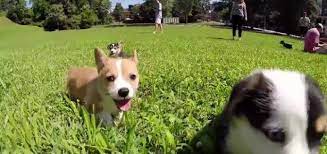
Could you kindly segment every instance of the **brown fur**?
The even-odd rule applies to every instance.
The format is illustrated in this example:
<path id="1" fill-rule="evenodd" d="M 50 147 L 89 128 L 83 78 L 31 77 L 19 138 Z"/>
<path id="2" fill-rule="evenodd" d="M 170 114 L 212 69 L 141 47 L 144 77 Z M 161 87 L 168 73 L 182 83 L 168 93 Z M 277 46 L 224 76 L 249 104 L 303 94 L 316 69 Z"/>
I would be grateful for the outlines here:
<path id="1" fill-rule="evenodd" d="M 68 94 L 72 97 L 78 99 L 82 105 L 83 105 L 91 112 L 99 113 L 104 110 L 104 103 L 113 100 L 106 100 L 109 98 L 105 97 L 108 90 L 112 86 L 110 82 L 106 79 L 109 75 L 117 76 L 117 70 L 116 66 L 117 58 L 108 58 L 103 54 L 101 49 L 95 48 L 95 60 L 98 68 L 74 68 L 70 69 L 68 73 L 67 84 Z M 135 50 L 134 53 L 134 57 L 127 59 L 122 59 L 122 63 L 123 77 L 127 79 L 131 71 L 137 75 L 137 79 L 133 81 L 128 80 L 133 86 L 137 88 L 138 86 L 139 79 L 136 66 L 137 64 L 137 58 Z M 111 105 L 113 104 L 112 102 L 109 106 L 111 113 L 115 114 L 119 112 L 115 105 Z"/>
<path id="2" fill-rule="evenodd" d="M 321 133 L 326 133 L 327 131 L 327 115 L 319 117 L 316 121 L 316 132 Z"/>

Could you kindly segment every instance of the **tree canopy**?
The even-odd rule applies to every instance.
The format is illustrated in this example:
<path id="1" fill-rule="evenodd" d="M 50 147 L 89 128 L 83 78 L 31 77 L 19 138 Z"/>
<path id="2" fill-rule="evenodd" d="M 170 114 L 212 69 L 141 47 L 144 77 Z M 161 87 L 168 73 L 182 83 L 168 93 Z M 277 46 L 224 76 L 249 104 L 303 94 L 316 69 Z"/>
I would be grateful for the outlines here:
<path id="1" fill-rule="evenodd" d="M 304 11 L 306 11 L 310 17 L 311 21 L 315 21 L 319 14 L 319 8 L 316 0 L 257 0 L 246 0 L 247 9 L 248 15 L 248 20 L 247 25 L 255 27 L 259 27 L 276 30 L 288 33 L 295 33 L 297 30 L 298 19 L 302 16 Z M 214 13 L 218 14 L 217 19 L 228 20 L 229 15 L 232 2 L 232 0 L 221 0 L 223 1 L 216 2 L 212 5 Z"/>
<path id="2" fill-rule="evenodd" d="M 106 24 L 112 21 L 109 11 L 111 7 L 111 3 L 110 0 L 29 0 L 33 7 L 27 8 L 25 0 L 0 0 L 0 9 L 7 12 L 7 17 L 13 21 L 20 24 L 34 24 L 39 26 L 43 26 L 45 30 L 53 31 L 57 29 L 61 30 L 66 29 L 71 29 L 88 28 L 96 24 Z"/>
<path id="3" fill-rule="evenodd" d="M 47 30 L 88 28 L 96 24 L 107 24 L 112 22 L 112 16 L 119 22 L 124 21 L 127 16 L 132 18 L 132 22 L 154 22 L 155 18 L 155 13 L 157 5 L 155 0 L 144 0 L 143 4 L 130 5 L 128 9 L 130 12 L 125 14 L 124 8 L 121 3 L 117 3 L 111 13 L 111 0 L 30 0 L 32 7 L 27 9 L 25 0 L 0 0 L 0 11 L 6 11 L 8 18 L 17 23 L 22 24 L 32 24 L 42 26 Z M 246 24 L 253 27 L 262 27 L 289 33 L 295 33 L 298 22 L 304 11 L 308 12 L 311 21 L 316 21 L 319 14 L 319 8 L 316 0 L 246 0 L 248 15 L 248 21 Z M 159 0 L 162 4 L 164 17 L 180 17 L 180 22 L 196 22 L 197 20 L 206 18 L 211 11 L 211 19 L 218 20 L 229 21 L 231 5 L 233 0 L 219 0 L 210 5 L 210 0 Z"/>

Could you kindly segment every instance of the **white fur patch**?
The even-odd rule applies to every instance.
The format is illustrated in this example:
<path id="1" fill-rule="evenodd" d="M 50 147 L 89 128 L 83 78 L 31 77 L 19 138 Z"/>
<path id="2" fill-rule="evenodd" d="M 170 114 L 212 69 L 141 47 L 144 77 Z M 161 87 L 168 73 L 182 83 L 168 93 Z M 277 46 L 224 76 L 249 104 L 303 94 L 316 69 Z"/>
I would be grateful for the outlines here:
<path id="1" fill-rule="evenodd" d="M 114 48 L 110 50 L 112 54 L 116 54 L 118 52 L 117 49 Z"/>
<path id="2" fill-rule="evenodd" d="M 273 119 L 278 121 L 286 133 L 286 145 L 284 149 L 283 153 L 290 154 L 308 154 L 309 152 L 308 145 L 306 137 L 306 133 L 308 121 L 308 117 L 307 112 L 308 108 L 307 103 L 307 96 L 305 80 L 305 76 L 301 74 L 295 72 L 273 71 L 263 71 L 264 76 L 270 80 L 273 84 L 274 89 L 273 94 L 274 99 L 272 103 L 273 107 L 276 110 L 273 114 Z"/>
<path id="3" fill-rule="evenodd" d="M 232 153 L 239 154 L 309 154 L 310 152 L 307 141 L 306 134 L 308 123 L 308 116 L 307 91 L 305 81 L 305 76 L 302 74 L 294 72 L 289 72 L 277 70 L 265 70 L 263 71 L 257 71 L 254 73 L 262 72 L 265 77 L 272 83 L 272 101 L 270 105 L 272 109 L 272 116 L 262 125 L 267 126 L 277 126 L 283 129 L 285 133 L 285 143 L 279 143 L 273 142 L 268 138 L 259 130 L 255 129 L 248 121 L 246 117 L 240 118 L 233 117 L 229 133 L 227 137 L 227 147 Z"/>
<path id="4" fill-rule="evenodd" d="M 234 118 L 227 139 L 227 146 L 230 151 L 234 154 L 281 154 L 282 148 L 281 146 L 276 143 L 271 142 L 265 135 L 252 127 L 247 120 L 244 117 L 239 119 L 238 118 Z"/>
<path id="5" fill-rule="evenodd" d="M 129 93 L 127 97 L 128 98 L 132 98 L 134 95 L 134 91 L 132 86 L 129 82 L 124 79 L 123 74 L 122 65 L 122 61 L 120 58 L 118 61 L 117 59 L 116 65 L 118 73 L 116 80 L 114 82 L 114 86 L 111 92 L 111 93 L 114 98 L 120 100 L 118 99 L 123 99 L 125 98 L 121 98 L 118 94 L 118 91 L 122 88 L 127 88 L 129 89 Z"/>

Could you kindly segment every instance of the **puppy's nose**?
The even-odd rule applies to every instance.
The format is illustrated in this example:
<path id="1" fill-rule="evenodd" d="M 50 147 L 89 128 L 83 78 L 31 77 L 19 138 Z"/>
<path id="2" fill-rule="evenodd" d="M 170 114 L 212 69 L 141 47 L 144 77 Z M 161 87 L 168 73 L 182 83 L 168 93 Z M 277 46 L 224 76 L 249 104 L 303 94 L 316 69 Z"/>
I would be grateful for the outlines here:
<path id="1" fill-rule="evenodd" d="M 128 96 L 129 92 L 129 89 L 127 88 L 121 88 L 120 90 L 119 88 L 118 94 L 120 97 L 124 97 Z"/>

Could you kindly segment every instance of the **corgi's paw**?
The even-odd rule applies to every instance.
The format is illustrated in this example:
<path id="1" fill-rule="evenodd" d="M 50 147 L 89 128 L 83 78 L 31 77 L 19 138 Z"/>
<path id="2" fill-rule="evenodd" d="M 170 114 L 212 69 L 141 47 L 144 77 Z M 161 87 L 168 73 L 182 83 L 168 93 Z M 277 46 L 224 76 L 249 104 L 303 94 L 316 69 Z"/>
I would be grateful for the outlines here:
<path id="1" fill-rule="evenodd" d="M 117 126 L 121 123 L 123 116 L 123 112 L 122 111 L 118 113 L 118 114 L 114 119 L 114 125 Z"/>
<path id="2" fill-rule="evenodd" d="M 97 113 L 97 117 L 101 123 L 105 126 L 109 126 L 109 127 L 113 126 L 114 122 L 113 124 L 113 119 L 112 115 L 106 112 L 99 112 L 101 113 Z"/>

